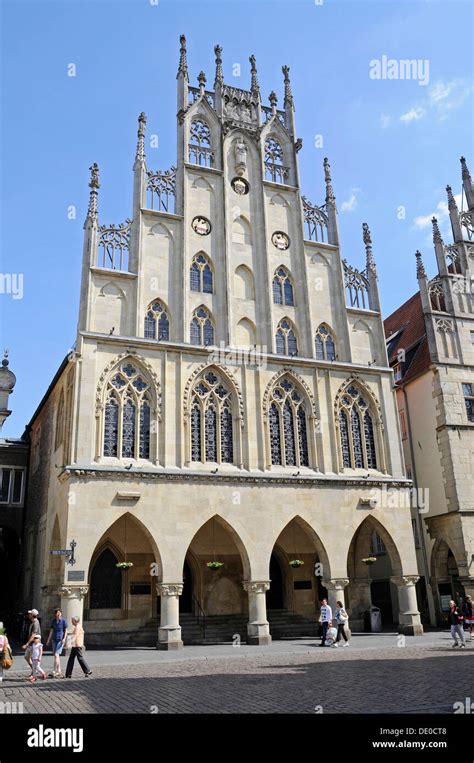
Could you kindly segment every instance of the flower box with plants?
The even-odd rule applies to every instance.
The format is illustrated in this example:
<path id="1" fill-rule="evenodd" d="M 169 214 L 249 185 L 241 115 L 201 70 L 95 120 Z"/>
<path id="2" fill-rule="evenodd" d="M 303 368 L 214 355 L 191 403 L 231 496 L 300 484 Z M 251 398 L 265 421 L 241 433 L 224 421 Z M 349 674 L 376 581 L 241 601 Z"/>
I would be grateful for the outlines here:
<path id="1" fill-rule="evenodd" d="M 224 563 L 220 561 L 209 561 L 206 566 L 211 570 L 217 570 L 221 569 L 224 565 Z"/>
<path id="2" fill-rule="evenodd" d="M 116 564 L 116 568 L 120 569 L 125 571 L 133 567 L 133 562 L 128 562 L 122 561 L 124 562 L 119 562 Z"/>
<path id="3" fill-rule="evenodd" d="M 364 558 L 361 560 L 364 564 L 369 565 L 374 564 L 377 560 L 377 558 L 372 556 L 369 557 L 365 558 Z"/>
<path id="4" fill-rule="evenodd" d="M 298 568 L 304 565 L 304 561 L 299 559 L 294 559 L 289 562 L 289 563 L 292 568 Z"/>

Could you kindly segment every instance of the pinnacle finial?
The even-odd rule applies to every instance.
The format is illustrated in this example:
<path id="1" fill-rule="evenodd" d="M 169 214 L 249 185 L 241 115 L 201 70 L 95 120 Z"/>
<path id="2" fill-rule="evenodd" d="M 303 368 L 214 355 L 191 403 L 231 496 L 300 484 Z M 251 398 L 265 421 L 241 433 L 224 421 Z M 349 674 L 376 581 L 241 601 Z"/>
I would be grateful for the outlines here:
<path id="1" fill-rule="evenodd" d="M 422 257 L 421 253 L 418 249 L 415 254 L 416 260 L 416 274 L 418 279 L 425 278 L 426 278 L 426 273 L 422 259 Z"/>
<path id="2" fill-rule="evenodd" d="M 330 170 L 330 166 L 328 158 L 324 158 L 324 162 L 323 162 L 325 178 L 326 188 L 326 202 L 334 202 L 335 198 L 332 186 Z"/>
<path id="3" fill-rule="evenodd" d="M 443 243 L 442 237 L 439 229 L 437 217 L 433 216 L 431 222 L 432 222 L 433 232 L 433 241 L 435 244 L 438 243 Z"/>
<path id="4" fill-rule="evenodd" d="M 223 85 L 223 81 L 222 58 L 222 47 L 218 45 L 214 46 L 216 69 L 214 88 L 215 87 Z"/>
<path id="5" fill-rule="evenodd" d="M 91 173 L 91 177 L 89 183 L 90 193 L 88 209 L 86 219 L 86 224 L 88 220 L 93 224 L 97 224 L 98 218 L 98 189 L 100 188 L 99 177 L 99 168 L 96 162 L 89 169 Z"/>
<path id="6" fill-rule="evenodd" d="M 4 356 L 2 362 L 2 366 L 4 367 L 8 367 L 9 363 L 8 357 L 9 355 L 9 351 L 10 350 L 6 349 L 4 351 Z"/>
<path id="7" fill-rule="evenodd" d="M 198 76 L 198 82 L 200 90 L 201 95 L 203 95 L 205 90 L 206 81 L 206 76 L 204 72 L 202 71 L 201 70 Z"/>
<path id="8" fill-rule="evenodd" d="M 447 185 L 446 188 L 448 199 L 448 207 L 450 210 L 453 209 L 457 210 L 457 205 L 450 185 Z"/>
<path id="9" fill-rule="evenodd" d="M 272 115 L 276 113 L 277 101 L 278 101 L 276 93 L 273 90 L 269 95 L 269 102 L 271 106 L 272 111 Z"/>
<path id="10" fill-rule="evenodd" d="M 371 235 L 369 227 L 367 223 L 363 223 L 362 227 L 363 229 L 363 240 L 366 250 L 366 264 L 367 272 L 371 271 L 376 274 L 376 268 L 375 261 L 373 256 Z"/>
<path id="11" fill-rule="evenodd" d="M 463 180 L 466 179 L 472 184 L 471 176 L 469 170 L 467 166 L 466 160 L 464 156 L 463 155 L 460 159 L 461 164 L 462 168 L 462 176 Z"/>
<path id="12" fill-rule="evenodd" d="M 254 55 L 249 56 L 249 61 L 251 65 L 251 91 L 255 93 L 259 93 L 259 85 L 257 76 L 256 59 Z"/>
<path id="13" fill-rule="evenodd" d="M 293 106 L 293 98 L 289 76 L 290 68 L 285 64 L 282 68 L 282 72 L 284 76 L 284 104 L 285 106 L 289 105 Z"/>
<path id="14" fill-rule="evenodd" d="M 180 37 L 180 56 L 177 76 L 178 78 L 181 73 L 187 81 L 188 79 L 187 53 L 186 46 L 186 38 L 183 33 Z"/>
<path id="15" fill-rule="evenodd" d="M 145 154 L 145 132 L 147 119 L 145 113 L 142 111 L 138 118 L 138 136 L 136 154 L 135 159 L 135 163 L 144 163 L 146 159 Z"/>

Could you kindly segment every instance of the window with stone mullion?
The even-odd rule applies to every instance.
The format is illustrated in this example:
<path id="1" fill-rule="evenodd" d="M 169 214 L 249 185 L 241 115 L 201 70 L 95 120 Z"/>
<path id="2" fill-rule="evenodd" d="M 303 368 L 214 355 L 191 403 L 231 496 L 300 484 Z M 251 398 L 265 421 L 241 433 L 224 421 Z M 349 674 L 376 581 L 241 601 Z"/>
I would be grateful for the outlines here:
<path id="1" fill-rule="evenodd" d="M 295 466 L 297 461 L 296 451 L 295 430 L 293 411 L 293 409 L 288 399 L 286 400 L 283 407 L 282 417 L 283 419 L 284 447 L 284 466 Z"/>

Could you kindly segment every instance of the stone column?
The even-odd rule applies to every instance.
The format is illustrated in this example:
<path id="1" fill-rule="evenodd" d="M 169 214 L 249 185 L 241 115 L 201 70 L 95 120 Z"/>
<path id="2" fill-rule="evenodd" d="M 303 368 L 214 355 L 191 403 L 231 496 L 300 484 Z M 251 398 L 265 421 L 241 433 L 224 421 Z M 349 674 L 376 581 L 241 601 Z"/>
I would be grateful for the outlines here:
<path id="1" fill-rule="evenodd" d="M 349 579 L 343 578 L 339 579 L 331 579 L 327 581 L 322 581 L 323 586 L 328 590 L 328 602 L 332 609 L 334 615 L 337 601 L 341 601 L 345 607 L 344 594 L 344 589 L 349 583 Z"/>
<path id="2" fill-rule="evenodd" d="M 161 615 L 160 626 L 158 632 L 158 639 L 157 648 L 163 650 L 175 650 L 180 649 L 184 646 L 181 637 L 181 628 L 179 624 L 179 597 L 182 593 L 183 589 L 183 584 L 167 584 L 161 583 L 157 585 L 157 592 L 161 598 Z"/>
<path id="3" fill-rule="evenodd" d="M 423 635 L 423 627 L 421 624 L 420 615 L 418 608 L 416 594 L 416 583 L 420 576 L 412 575 L 397 577 L 392 577 L 391 581 L 397 586 L 399 602 L 399 621 L 398 632 L 407 635 Z"/>
<path id="4" fill-rule="evenodd" d="M 270 581 L 243 581 L 243 589 L 248 592 L 249 606 L 249 621 L 247 627 L 247 644 L 252 645 L 267 645 L 271 643 L 271 638 L 266 613 L 266 600 L 265 593 L 270 587 Z"/>
<path id="5" fill-rule="evenodd" d="M 63 615 L 68 624 L 68 629 L 71 629 L 71 620 L 72 616 L 80 618 L 81 623 L 83 623 L 83 617 L 84 599 L 88 592 L 90 586 L 86 585 L 75 586 L 73 585 L 62 585 L 58 592 L 61 597 L 61 608 Z"/>

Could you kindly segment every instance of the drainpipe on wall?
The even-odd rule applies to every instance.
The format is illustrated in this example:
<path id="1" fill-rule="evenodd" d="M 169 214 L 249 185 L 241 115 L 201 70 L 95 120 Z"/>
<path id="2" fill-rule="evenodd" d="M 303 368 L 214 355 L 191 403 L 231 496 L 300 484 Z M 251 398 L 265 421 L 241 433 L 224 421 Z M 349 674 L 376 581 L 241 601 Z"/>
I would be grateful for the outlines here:
<path id="1" fill-rule="evenodd" d="M 433 591 L 431 585 L 431 577 L 429 571 L 428 555 L 426 547 L 425 530 L 423 523 L 419 527 L 418 519 L 416 518 L 418 533 L 420 538 L 423 557 L 425 578 L 430 619 L 431 625 L 437 625 L 436 620 Z M 412 467 L 413 472 L 412 475 L 414 485 L 418 496 L 418 484 L 412 434 L 409 404 L 405 386 L 401 386 L 404 398 L 409 439 Z"/>

